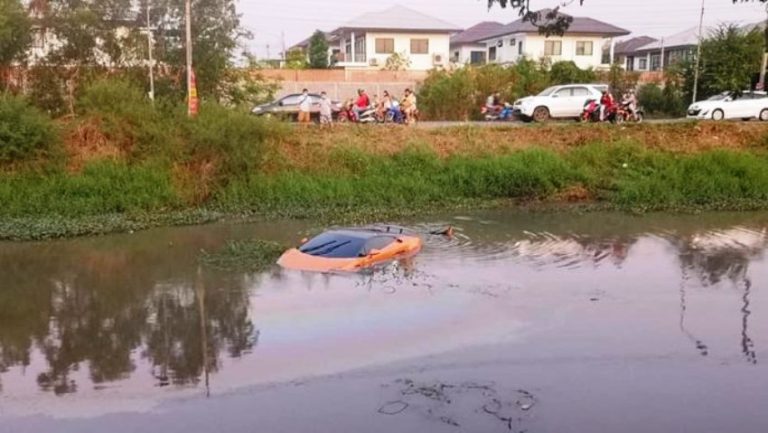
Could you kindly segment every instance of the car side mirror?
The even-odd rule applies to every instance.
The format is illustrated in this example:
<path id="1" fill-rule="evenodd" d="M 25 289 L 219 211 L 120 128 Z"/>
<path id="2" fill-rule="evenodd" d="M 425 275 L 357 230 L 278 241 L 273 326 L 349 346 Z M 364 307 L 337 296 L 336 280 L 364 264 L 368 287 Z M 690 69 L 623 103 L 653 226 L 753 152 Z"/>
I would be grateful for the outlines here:
<path id="1" fill-rule="evenodd" d="M 284 104 L 284 102 L 283 101 L 279 101 L 278 104 L 279 106 L 283 106 Z"/>

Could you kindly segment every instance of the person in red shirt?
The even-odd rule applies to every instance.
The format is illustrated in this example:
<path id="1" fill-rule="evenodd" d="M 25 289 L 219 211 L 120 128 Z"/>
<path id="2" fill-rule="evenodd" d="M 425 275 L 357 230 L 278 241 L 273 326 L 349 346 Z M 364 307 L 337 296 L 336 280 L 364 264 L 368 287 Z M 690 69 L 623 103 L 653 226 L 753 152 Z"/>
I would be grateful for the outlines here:
<path id="1" fill-rule="evenodd" d="M 604 121 L 606 117 L 606 113 L 613 109 L 615 104 L 615 100 L 612 94 L 607 91 L 603 91 L 600 102 L 601 106 L 600 107 L 600 121 Z"/>
<path id="2" fill-rule="evenodd" d="M 353 110 L 357 118 L 359 118 L 361 113 L 368 109 L 370 105 L 370 99 L 366 93 L 364 89 L 358 89 L 358 97 L 354 106 Z"/>

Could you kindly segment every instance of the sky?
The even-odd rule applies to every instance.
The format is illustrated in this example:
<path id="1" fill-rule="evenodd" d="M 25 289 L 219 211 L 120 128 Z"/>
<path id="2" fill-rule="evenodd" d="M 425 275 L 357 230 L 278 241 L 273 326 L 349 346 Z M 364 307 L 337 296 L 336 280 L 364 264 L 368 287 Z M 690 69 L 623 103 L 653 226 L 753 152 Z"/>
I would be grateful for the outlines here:
<path id="1" fill-rule="evenodd" d="M 481 21 L 496 21 L 507 23 L 518 18 L 515 12 L 496 6 L 489 11 L 486 0 L 239 0 L 238 9 L 242 16 L 242 25 L 253 34 L 253 40 L 248 42 L 249 49 L 259 57 L 277 57 L 282 50 L 283 34 L 287 48 L 309 36 L 316 29 L 331 30 L 361 14 L 381 10 L 399 4 L 443 20 L 463 28 L 469 27 Z M 698 25 L 702 0 L 584 0 L 584 6 L 578 6 L 578 0 L 531 0 L 531 6 L 536 9 L 570 3 L 562 10 L 570 15 L 590 17 L 631 30 L 633 36 L 646 35 L 656 37 L 667 36 Z M 705 24 L 713 25 L 722 22 L 752 23 L 766 18 L 765 5 L 757 2 L 734 5 L 731 0 L 705 0 Z"/>

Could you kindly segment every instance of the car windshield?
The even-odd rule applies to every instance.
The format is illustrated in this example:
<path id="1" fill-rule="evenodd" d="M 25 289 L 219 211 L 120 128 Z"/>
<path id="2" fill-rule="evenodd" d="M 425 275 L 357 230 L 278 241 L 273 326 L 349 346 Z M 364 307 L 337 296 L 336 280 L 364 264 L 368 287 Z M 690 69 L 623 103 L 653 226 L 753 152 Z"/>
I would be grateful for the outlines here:
<path id="1" fill-rule="evenodd" d="M 554 86 L 546 89 L 537 95 L 538 96 L 549 96 L 559 88 L 559 86 Z"/>
<path id="2" fill-rule="evenodd" d="M 707 99 L 709 101 L 720 101 L 725 99 L 730 96 L 730 92 L 726 92 L 716 95 L 713 96 Z"/>
<path id="3" fill-rule="evenodd" d="M 394 238 L 390 236 L 381 236 L 376 233 L 362 231 L 346 230 L 339 230 L 324 233 L 312 239 L 298 249 L 303 253 L 314 256 L 330 258 L 354 258 L 364 256 L 373 249 L 379 249 L 388 245 L 394 241 Z"/>

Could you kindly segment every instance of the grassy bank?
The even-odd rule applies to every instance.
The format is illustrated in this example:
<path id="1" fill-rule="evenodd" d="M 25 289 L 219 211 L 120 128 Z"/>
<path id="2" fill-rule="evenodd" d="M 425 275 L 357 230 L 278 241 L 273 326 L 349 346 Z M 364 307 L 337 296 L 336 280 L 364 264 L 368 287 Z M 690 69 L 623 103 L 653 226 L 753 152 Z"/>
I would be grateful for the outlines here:
<path id="1" fill-rule="evenodd" d="M 4 165 L 0 182 L 0 239 L 37 239 L 135 230 L 160 225 L 203 223 L 229 217 L 260 218 L 277 216 L 322 218 L 330 222 L 357 220 L 373 221 L 437 209 L 503 205 L 545 207 L 564 203 L 636 211 L 710 209 L 768 209 L 768 131 L 760 123 L 687 124 L 614 126 L 562 124 L 516 128 L 481 128 L 465 127 L 431 130 L 405 128 L 350 127 L 327 130 L 293 128 L 213 107 L 192 122 L 173 113 L 160 116 L 156 112 L 91 114 L 58 125 L 61 138 L 57 148 L 37 152 L 31 159 Z"/>

